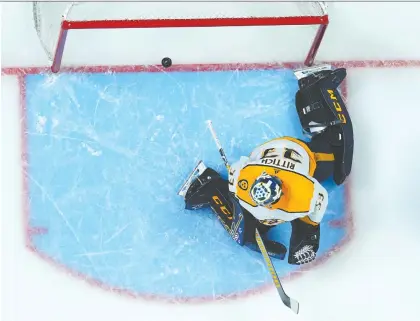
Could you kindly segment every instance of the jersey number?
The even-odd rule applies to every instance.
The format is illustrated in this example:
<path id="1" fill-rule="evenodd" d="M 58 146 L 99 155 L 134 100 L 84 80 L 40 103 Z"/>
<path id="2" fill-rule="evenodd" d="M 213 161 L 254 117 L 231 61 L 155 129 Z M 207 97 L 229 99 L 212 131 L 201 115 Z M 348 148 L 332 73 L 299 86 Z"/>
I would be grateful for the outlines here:
<path id="1" fill-rule="evenodd" d="M 286 148 L 285 148 L 283 153 L 283 157 L 288 160 L 293 161 L 297 163 L 301 163 L 301 161 L 302 155 L 301 155 L 296 151 L 292 149 Z"/>

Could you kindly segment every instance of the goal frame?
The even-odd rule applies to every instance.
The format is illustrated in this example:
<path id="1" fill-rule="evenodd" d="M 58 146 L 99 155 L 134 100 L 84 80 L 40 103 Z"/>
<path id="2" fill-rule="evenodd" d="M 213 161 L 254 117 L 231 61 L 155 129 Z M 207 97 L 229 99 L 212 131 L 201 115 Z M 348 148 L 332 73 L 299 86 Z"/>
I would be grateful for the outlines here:
<path id="1" fill-rule="evenodd" d="M 143 19 L 111 20 L 90 20 L 76 21 L 67 19 L 70 8 L 63 14 L 57 42 L 52 58 L 51 71 L 57 74 L 60 70 L 66 41 L 69 30 L 92 29 L 118 29 L 147 28 L 151 29 L 156 28 L 186 28 L 184 27 L 199 28 L 230 27 L 283 26 L 298 26 L 319 25 L 304 61 L 304 65 L 309 66 L 313 65 L 317 53 L 320 46 L 329 23 L 329 17 L 324 4 L 320 2 L 317 2 L 322 11 L 322 15 L 293 16 L 251 17 L 234 17 L 212 18 L 189 18 L 167 19 Z M 36 6 L 36 1 L 33 5 Z"/>

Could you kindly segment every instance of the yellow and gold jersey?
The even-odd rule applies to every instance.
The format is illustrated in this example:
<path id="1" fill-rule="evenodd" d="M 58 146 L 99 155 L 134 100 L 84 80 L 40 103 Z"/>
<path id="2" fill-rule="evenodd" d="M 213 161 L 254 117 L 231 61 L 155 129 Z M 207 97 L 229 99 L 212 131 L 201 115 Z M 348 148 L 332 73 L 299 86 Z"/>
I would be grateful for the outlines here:
<path id="1" fill-rule="evenodd" d="M 324 187 L 312 177 L 316 167 L 316 156 L 309 149 L 305 143 L 290 137 L 282 137 L 265 143 L 259 146 L 247 157 L 243 157 L 237 162 L 232 165 L 229 174 L 229 190 L 234 192 L 240 203 L 247 210 L 256 218 L 265 224 L 272 225 L 308 216 L 310 224 L 316 224 L 321 221 L 328 203 L 328 195 Z M 280 200 L 268 207 L 258 206 L 251 197 L 250 192 L 253 183 L 263 172 L 276 177 L 282 181 L 282 195 Z"/>

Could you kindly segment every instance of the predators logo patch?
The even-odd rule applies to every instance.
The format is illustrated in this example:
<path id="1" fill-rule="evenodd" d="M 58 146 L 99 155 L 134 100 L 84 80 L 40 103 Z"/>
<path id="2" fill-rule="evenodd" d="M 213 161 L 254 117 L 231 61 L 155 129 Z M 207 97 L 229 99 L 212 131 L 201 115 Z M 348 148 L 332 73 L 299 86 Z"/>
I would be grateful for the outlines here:
<path id="1" fill-rule="evenodd" d="M 241 180 L 238 182 L 238 186 L 243 190 L 247 190 L 248 188 L 248 184 L 247 180 L 243 179 L 244 180 Z"/>

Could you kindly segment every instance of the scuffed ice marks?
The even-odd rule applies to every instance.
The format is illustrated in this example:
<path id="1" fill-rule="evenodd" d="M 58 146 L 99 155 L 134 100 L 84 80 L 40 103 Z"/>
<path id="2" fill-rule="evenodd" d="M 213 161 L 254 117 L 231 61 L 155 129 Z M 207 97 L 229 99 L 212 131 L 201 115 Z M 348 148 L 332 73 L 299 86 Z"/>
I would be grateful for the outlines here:
<path id="1" fill-rule="evenodd" d="M 95 148 L 91 147 L 92 146 L 84 142 L 82 142 L 81 145 L 84 149 L 85 148 L 88 153 L 89 153 L 93 156 L 100 156 L 102 155 L 102 151 L 94 149 Z"/>
<path id="2" fill-rule="evenodd" d="M 38 134 L 44 134 L 48 131 L 50 131 L 54 129 L 59 124 L 59 120 L 54 118 L 50 119 L 49 119 L 45 116 L 38 114 L 35 119 L 35 133 Z"/>
<path id="3" fill-rule="evenodd" d="M 44 133 L 46 122 L 47 124 L 47 118 L 44 116 L 39 116 L 37 117 L 36 128 L 36 132 L 41 134 Z"/>

